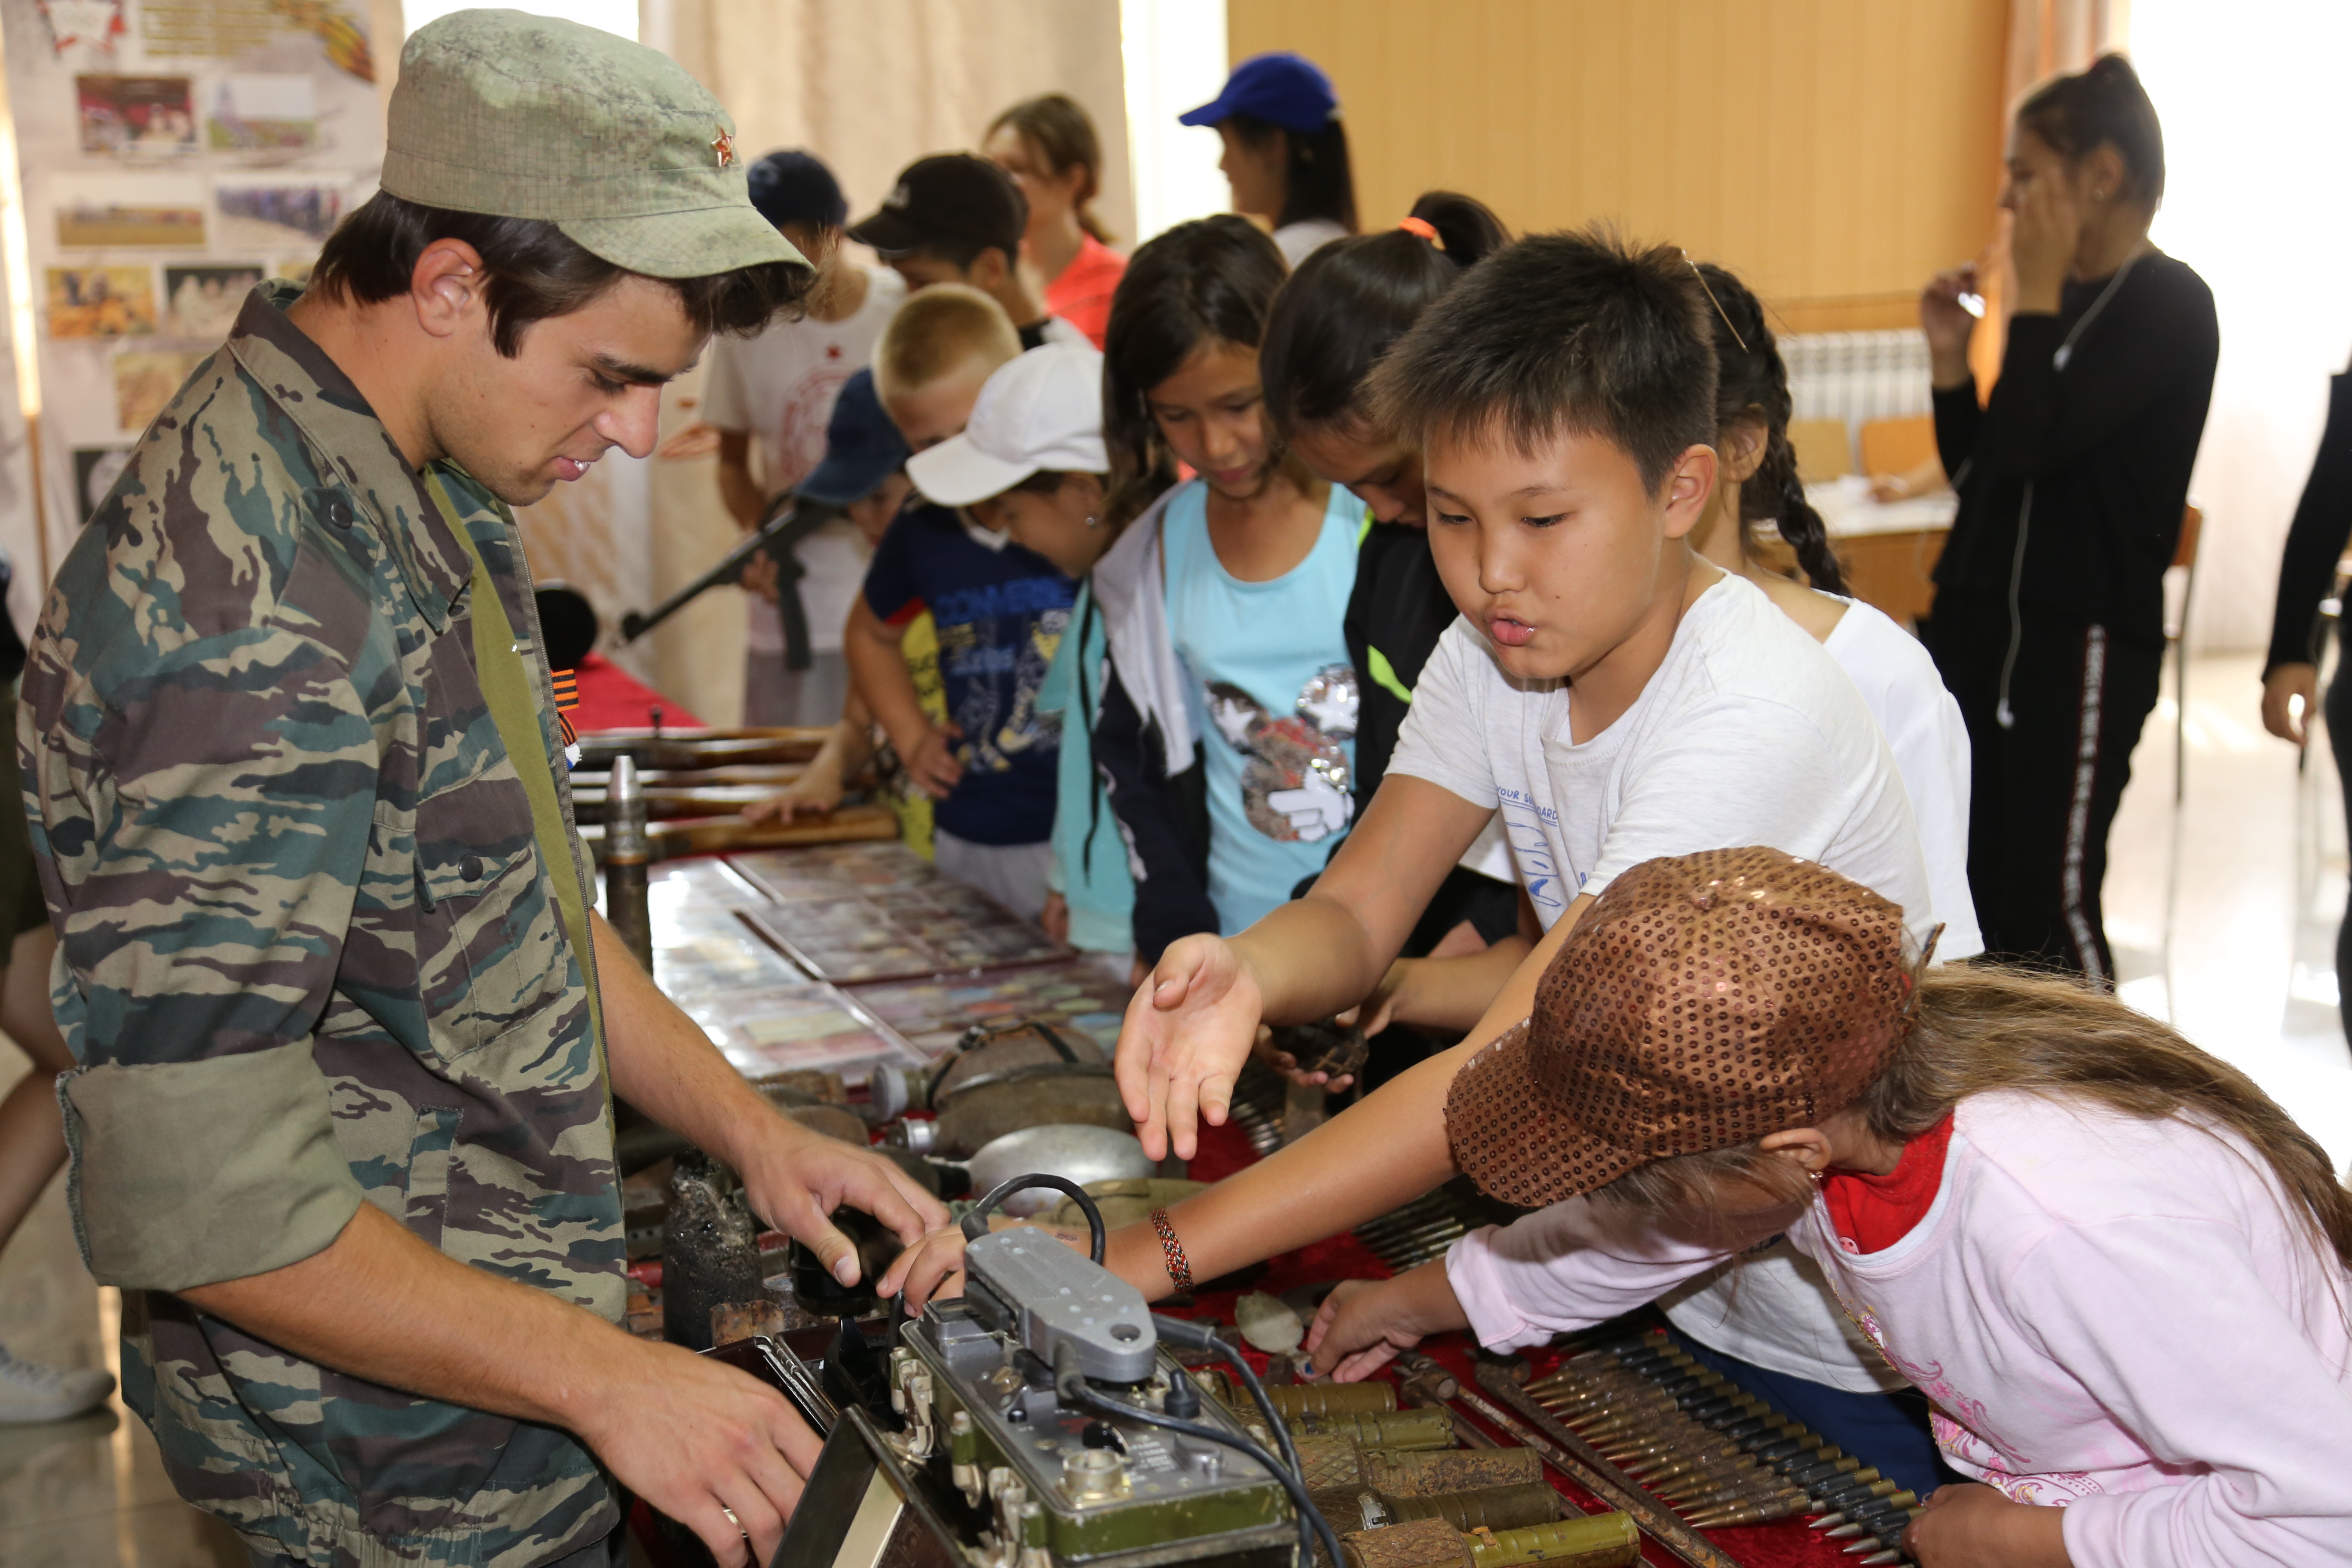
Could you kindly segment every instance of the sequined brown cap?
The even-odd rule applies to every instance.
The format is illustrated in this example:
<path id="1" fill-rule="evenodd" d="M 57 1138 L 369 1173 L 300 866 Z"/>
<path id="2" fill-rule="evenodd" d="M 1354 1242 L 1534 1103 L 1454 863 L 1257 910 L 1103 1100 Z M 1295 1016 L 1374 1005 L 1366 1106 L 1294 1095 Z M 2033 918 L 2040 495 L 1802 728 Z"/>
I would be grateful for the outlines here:
<path id="1" fill-rule="evenodd" d="M 1594 1190 L 1653 1160 L 1738 1145 L 1785 1129 L 1808 1126 L 1850 1103 L 1882 1070 L 1904 1030 L 1912 982 L 1902 908 L 1834 872 L 1773 849 L 1754 847 L 1650 860 L 1620 875 L 1585 914 L 1539 982 L 1532 1017 L 1476 1055 L 1454 1078 L 1445 1112 L 1455 1163 L 1493 1197 L 1536 1207 Z"/>

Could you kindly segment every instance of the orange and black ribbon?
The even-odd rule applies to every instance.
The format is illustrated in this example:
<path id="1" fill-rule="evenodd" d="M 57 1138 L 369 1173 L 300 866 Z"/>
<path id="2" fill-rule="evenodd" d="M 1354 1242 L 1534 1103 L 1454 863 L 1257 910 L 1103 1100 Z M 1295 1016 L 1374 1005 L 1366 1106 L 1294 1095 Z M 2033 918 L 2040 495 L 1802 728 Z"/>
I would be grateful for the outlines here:
<path id="1" fill-rule="evenodd" d="M 580 705 L 577 674 L 575 669 L 565 669 L 551 672 L 551 680 L 562 741 L 568 752 L 577 746 L 578 737 L 570 714 Z"/>

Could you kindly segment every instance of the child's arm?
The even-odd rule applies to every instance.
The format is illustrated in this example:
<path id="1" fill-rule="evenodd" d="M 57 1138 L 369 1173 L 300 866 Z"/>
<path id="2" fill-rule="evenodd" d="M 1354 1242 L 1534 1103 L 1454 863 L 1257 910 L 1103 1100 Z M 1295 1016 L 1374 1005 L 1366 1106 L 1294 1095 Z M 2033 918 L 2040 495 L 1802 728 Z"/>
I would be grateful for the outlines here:
<path id="1" fill-rule="evenodd" d="M 1354 1382 L 1365 1378 L 1429 1334 L 1466 1328 L 1469 1321 L 1447 1278 L 1444 1260 L 1437 1259 L 1385 1282 L 1344 1281 L 1325 1300 L 1308 1331 L 1304 1345 L 1312 1368 L 1326 1371 L 1339 1382 Z"/>
<path id="2" fill-rule="evenodd" d="M 1429 781 L 1392 772 L 1308 896 L 1284 905 L 1234 938 L 1195 935 L 1170 944 L 1127 1013 L 1116 1066 L 1125 1101 L 1148 1151 L 1190 1158 L 1196 1148 L 1196 1113 L 1222 1125 L 1234 1085 L 1261 1023 L 1310 1023 L 1355 1005 L 1376 987 L 1441 881 L 1493 814 Z"/>
<path id="3" fill-rule="evenodd" d="M 1454 1034 L 1473 1027 L 1535 945 L 1529 941 L 1513 934 L 1477 952 L 1443 958 L 1401 959 L 1392 963 L 1381 984 L 1362 1004 L 1362 1026 L 1367 1037 L 1381 1033 L 1392 1024 L 1406 1024 Z"/>
<path id="4" fill-rule="evenodd" d="M 912 780 L 934 798 L 944 799 L 961 779 L 961 765 L 953 753 L 953 740 L 961 733 L 952 723 L 935 725 L 922 710 L 913 677 L 901 652 L 902 631 L 877 617 L 862 595 L 854 604 L 845 633 L 845 653 L 858 691 L 866 698 L 874 715 L 898 752 Z"/>
<path id="5" fill-rule="evenodd" d="M 853 687 L 845 699 L 844 713 L 800 778 L 771 798 L 746 807 L 742 815 L 750 822 L 775 819 L 789 824 L 798 814 L 826 815 L 838 806 L 850 779 L 856 777 L 871 762 L 873 752 L 870 737 L 871 712 Z"/>

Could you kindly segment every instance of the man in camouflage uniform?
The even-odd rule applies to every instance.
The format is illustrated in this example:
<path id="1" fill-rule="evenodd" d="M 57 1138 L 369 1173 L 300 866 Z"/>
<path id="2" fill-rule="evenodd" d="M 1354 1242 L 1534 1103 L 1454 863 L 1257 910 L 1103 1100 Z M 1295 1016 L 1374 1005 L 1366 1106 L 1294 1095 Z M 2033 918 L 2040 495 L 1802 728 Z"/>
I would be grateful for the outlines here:
<path id="1" fill-rule="evenodd" d="M 750 206 L 727 118 L 704 89 L 661 56 L 596 30 L 508 12 L 465 12 L 421 29 L 404 51 L 382 189 L 328 244 L 310 290 L 267 284 L 145 436 L 52 585 L 26 679 L 18 737 L 45 891 L 61 938 L 55 1000 L 79 1066 L 59 1082 L 74 1157 L 73 1213 L 92 1273 L 124 1289 L 125 1394 L 154 1429 L 182 1494 L 238 1527 L 258 1563 L 318 1565 L 604 1563 L 617 1550 L 617 1481 L 695 1529 L 725 1563 L 770 1555 L 817 1445 L 780 1396 L 749 1376 L 624 1332 L 624 1232 L 609 1114 L 613 1091 L 735 1165 L 761 1215 L 856 1274 L 828 1213 L 847 1201 L 911 1238 L 946 1216 L 887 1163 L 778 1118 L 653 985 L 592 910 L 528 575 L 510 513 L 616 446 L 642 458 L 653 445 L 659 384 L 689 366 L 714 330 L 755 331 L 806 288 L 807 264 Z"/>

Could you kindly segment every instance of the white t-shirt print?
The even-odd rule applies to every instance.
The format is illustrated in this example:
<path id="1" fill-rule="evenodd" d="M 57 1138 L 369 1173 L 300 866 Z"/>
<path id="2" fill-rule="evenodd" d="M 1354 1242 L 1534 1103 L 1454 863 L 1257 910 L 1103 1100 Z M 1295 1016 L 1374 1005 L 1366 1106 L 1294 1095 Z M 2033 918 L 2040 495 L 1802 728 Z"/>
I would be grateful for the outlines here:
<path id="1" fill-rule="evenodd" d="M 1862 695 L 1836 661 L 1751 584 L 1726 574 L 1704 592 L 1684 615 L 1665 658 L 1632 707 L 1604 731 L 1580 743 L 1571 741 L 1565 682 L 1517 680 L 1501 670 L 1484 635 L 1464 618 L 1448 629 L 1423 671 L 1390 770 L 1427 780 L 1475 805 L 1497 806 L 1525 886 L 1546 930 L 1580 892 L 1601 893 L 1619 873 L 1651 858 L 1762 844 L 1825 865 L 1900 904 L 1916 940 L 1937 923 L 1916 826 L 1895 760 Z"/>

